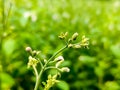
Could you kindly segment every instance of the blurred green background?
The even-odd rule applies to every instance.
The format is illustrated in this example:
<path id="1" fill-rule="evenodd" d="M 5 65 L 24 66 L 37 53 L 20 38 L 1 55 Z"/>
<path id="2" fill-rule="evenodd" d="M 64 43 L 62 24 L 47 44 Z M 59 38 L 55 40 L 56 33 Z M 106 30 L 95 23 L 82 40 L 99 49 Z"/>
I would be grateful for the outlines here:
<path id="1" fill-rule="evenodd" d="M 49 58 L 50 56 L 64 45 L 63 42 L 58 39 L 58 35 L 62 32 L 68 31 L 70 35 L 77 31 L 79 34 L 78 42 L 82 35 L 85 35 L 90 38 L 90 42 L 89 49 L 69 49 L 65 50 L 62 54 L 65 59 L 64 66 L 68 66 L 71 71 L 68 73 L 63 73 L 61 78 L 58 78 L 62 81 L 56 85 L 50 90 L 120 90 L 120 0 L 0 0 L 0 90 L 33 90 L 35 79 L 34 75 L 32 71 L 27 69 L 28 55 L 25 51 L 25 46 L 30 46 L 34 49 L 42 51 L 41 57 L 45 58 Z M 49 72 L 46 72 L 42 78 L 44 79 Z"/>

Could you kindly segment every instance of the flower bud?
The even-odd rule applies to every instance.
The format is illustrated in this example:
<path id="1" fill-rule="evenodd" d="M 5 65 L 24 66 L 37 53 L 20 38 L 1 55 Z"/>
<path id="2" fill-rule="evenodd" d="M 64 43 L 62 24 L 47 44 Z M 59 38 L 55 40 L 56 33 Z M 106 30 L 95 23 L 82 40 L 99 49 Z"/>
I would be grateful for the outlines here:
<path id="1" fill-rule="evenodd" d="M 60 66 L 60 64 L 65 60 L 60 60 L 62 61 L 58 61 L 55 66 L 56 68 Z"/>
<path id="2" fill-rule="evenodd" d="M 44 59 L 44 63 L 48 62 L 46 61 L 48 60 Z"/>
<path id="3" fill-rule="evenodd" d="M 64 36 L 65 34 L 65 38 L 68 34 L 68 32 L 65 32 Z"/>
<path id="4" fill-rule="evenodd" d="M 74 43 L 73 48 L 81 48 L 81 45 L 77 44 L 75 44 Z"/>
<path id="5" fill-rule="evenodd" d="M 31 52 L 32 51 L 31 47 L 27 47 L 24 49 L 28 52 Z"/>
<path id="6" fill-rule="evenodd" d="M 73 44 L 69 44 L 68 47 L 68 48 L 72 48 L 73 46 Z"/>
<path id="7" fill-rule="evenodd" d="M 60 69 L 62 72 L 70 72 L 70 69 L 68 67 L 64 67 Z"/>
<path id="8" fill-rule="evenodd" d="M 35 56 L 39 54 L 41 52 L 39 51 L 34 50 L 32 53 L 33 56 Z"/>
<path id="9" fill-rule="evenodd" d="M 82 36 L 82 43 L 87 43 L 89 40 L 89 38 L 87 38 L 84 36 L 86 35 Z"/>
<path id="10" fill-rule="evenodd" d="M 77 36 L 78 38 L 78 33 L 77 32 L 73 34 L 72 39 L 72 40 L 76 40 Z"/>
<path id="11" fill-rule="evenodd" d="M 37 51 L 35 50 L 32 52 L 33 56 L 36 56 L 37 55 Z"/>
<path id="12" fill-rule="evenodd" d="M 63 61 L 61 60 L 65 61 L 64 60 L 63 56 L 60 56 L 54 59 L 56 60 L 53 61 Z"/>

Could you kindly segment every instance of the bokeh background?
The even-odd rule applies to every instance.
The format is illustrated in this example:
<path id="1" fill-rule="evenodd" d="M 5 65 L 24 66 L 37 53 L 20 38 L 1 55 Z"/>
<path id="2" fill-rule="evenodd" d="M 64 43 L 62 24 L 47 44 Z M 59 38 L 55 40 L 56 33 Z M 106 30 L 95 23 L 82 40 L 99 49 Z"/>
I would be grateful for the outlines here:
<path id="1" fill-rule="evenodd" d="M 61 82 L 55 85 L 51 90 L 120 90 L 120 0 L 0 0 L 0 90 L 33 90 L 35 79 L 32 69 L 27 69 L 28 55 L 25 51 L 25 46 L 29 46 L 36 50 L 41 50 L 41 57 L 45 58 L 49 58 L 50 56 L 64 45 L 62 41 L 59 40 L 58 35 L 62 32 L 68 32 L 70 36 L 75 32 L 79 33 L 78 41 L 81 40 L 81 35 L 85 35 L 90 38 L 90 42 L 89 49 L 83 49 L 85 48 L 77 49 L 69 49 L 65 50 L 62 54 L 65 59 L 63 66 L 69 67 L 71 71 L 68 73 L 62 73 L 62 77 L 60 78 Z M 49 71 L 44 74 L 42 78 L 46 79 L 46 75 L 54 71 Z"/>

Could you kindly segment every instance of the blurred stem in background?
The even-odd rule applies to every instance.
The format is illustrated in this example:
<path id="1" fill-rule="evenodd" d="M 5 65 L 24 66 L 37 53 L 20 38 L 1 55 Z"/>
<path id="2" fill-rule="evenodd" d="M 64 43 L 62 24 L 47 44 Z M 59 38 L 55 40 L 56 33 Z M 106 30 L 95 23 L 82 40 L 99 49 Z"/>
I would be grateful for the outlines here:
<path id="1" fill-rule="evenodd" d="M 2 36 L 4 29 L 5 31 L 5 17 L 4 13 L 5 9 L 4 11 L 5 5 L 5 0 L 3 0 L 1 1 L 2 5 L 1 4 L 2 12 L 2 26 L 1 24 L 2 28 L 1 26 L 0 40 L 0 74 L 2 71 L 2 44 L 3 34 Z M 1 84 L 2 83 L 1 78 L 1 74 L 0 77 L 0 90 L 2 89 Z"/>
<path id="2" fill-rule="evenodd" d="M 3 32 L 5 29 L 5 0 L 2 0 L 2 17 L 3 17 L 2 22 L 3 26 L 2 24 L 3 28 Z"/>
<path id="3" fill-rule="evenodd" d="M 1 6 L 2 12 L 2 16 L 1 27 L 0 40 L 0 52 L 1 50 L 0 55 L 0 72 L 2 72 L 2 65 L 3 61 L 2 63 L 3 58 L 2 51 L 2 45 L 3 41 L 6 36 L 5 34 L 4 36 L 6 29 L 7 31 L 7 25 L 10 13 L 12 4 L 11 5 L 11 1 L 7 2 L 10 4 L 9 5 L 7 9 L 5 4 L 6 2 L 5 0 L 1 0 L 2 5 Z M 2 84 L 1 79 L 1 75 L 0 78 L 0 90 L 1 90 L 1 82 Z M 4 60 L 5 60 L 5 59 L 4 58 Z"/>

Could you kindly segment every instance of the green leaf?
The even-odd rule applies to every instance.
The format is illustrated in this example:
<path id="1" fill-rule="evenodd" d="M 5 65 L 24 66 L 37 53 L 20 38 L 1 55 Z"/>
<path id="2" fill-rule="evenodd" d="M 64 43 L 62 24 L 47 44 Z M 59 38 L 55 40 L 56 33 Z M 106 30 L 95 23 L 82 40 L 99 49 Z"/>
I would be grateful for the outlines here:
<path id="1" fill-rule="evenodd" d="M 120 45 L 118 44 L 114 45 L 112 45 L 111 48 L 112 53 L 118 58 L 120 58 Z"/>
<path id="2" fill-rule="evenodd" d="M 105 85 L 102 90 L 120 90 L 120 87 L 118 83 L 114 81 L 107 81 L 105 84 Z"/>
<path id="3" fill-rule="evenodd" d="M 67 82 L 63 81 L 59 81 L 61 82 L 57 83 L 57 86 L 62 90 L 69 90 L 69 86 Z"/>
<path id="4" fill-rule="evenodd" d="M 96 61 L 95 57 L 93 57 L 82 55 L 84 56 L 80 56 L 79 59 L 80 61 L 86 64 L 92 63 Z"/>
<path id="5" fill-rule="evenodd" d="M 14 79 L 8 74 L 3 72 L 2 74 L 1 72 L 1 79 L 2 85 L 1 83 L 2 89 L 3 90 L 9 90 L 15 83 Z"/>
<path id="6" fill-rule="evenodd" d="M 6 55 L 8 56 L 12 54 L 15 48 L 15 40 L 13 39 L 8 39 L 4 41 L 3 44 L 2 48 Z"/>
<path id="7" fill-rule="evenodd" d="M 102 68 L 98 67 L 96 67 L 94 71 L 97 76 L 102 77 L 104 74 L 104 72 Z"/>

